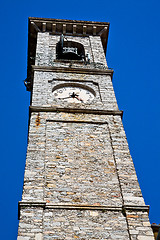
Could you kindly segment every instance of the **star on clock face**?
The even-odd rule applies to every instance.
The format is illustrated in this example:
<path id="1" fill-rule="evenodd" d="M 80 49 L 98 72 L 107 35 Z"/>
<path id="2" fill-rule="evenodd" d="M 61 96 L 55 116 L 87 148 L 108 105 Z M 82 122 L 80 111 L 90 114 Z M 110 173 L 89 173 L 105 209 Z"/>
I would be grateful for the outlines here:
<path id="1" fill-rule="evenodd" d="M 69 102 L 70 103 L 91 103 L 95 97 L 93 93 L 87 89 L 81 87 L 73 86 L 63 86 L 65 87 L 61 87 L 54 90 L 53 93 L 54 98 L 57 99 Z"/>

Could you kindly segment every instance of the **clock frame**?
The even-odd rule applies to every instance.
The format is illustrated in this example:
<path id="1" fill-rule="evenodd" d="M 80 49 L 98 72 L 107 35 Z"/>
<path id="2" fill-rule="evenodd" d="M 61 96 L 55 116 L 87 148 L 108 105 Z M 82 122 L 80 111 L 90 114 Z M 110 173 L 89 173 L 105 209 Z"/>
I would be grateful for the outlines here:
<path id="1" fill-rule="evenodd" d="M 94 99 L 96 95 L 95 91 L 91 88 L 87 86 L 81 85 L 83 84 L 71 83 L 67 83 L 63 84 L 60 84 L 55 86 L 52 90 L 53 95 L 54 99 L 67 102 L 70 103 L 79 103 L 90 104 Z"/>

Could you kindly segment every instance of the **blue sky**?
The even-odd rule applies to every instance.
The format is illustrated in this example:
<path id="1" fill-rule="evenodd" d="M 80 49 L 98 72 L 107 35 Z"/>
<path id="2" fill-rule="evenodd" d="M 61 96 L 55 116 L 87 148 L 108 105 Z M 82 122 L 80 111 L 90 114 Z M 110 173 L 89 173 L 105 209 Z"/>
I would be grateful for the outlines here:
<path id="1" fill-rule="evenodd" d="M 0 120 L 1 134 L 0 143 L 1 149 L 0 153 L 1 157 L 0 166 L 0 185 L 1 189 L 0 206 L 1 210 L 0 227 L 0 239 L 11 240 L 16 240 L 18 224 L 17 216 L 18 212 L 18 201 L 21 200 L 27 141 L 28 115 L 28 110 L 30 94 L 25 89 L 23 81 L 26 77 L 27 71 L 27 56 L 28 16 L 38 17 L 68 19 L 102 21 L 110 22 L 110 29 L 107 53 L 108 66 L 114 69 L 113 83 L 120 110 L 124 110 L 123 122 L 139 181 L 146 204 L 150 205 L 150 222 L 160 224 L 160 206 L 159 202 L 160 196 L 159 186 L 160 166 L 160 143 L 159 139 L 160 135 L 159 121 L 160 117 L 160 79 L 159 75 L 160 63 L 160 33 L 159 29 L 160 23 L 160 1 L 156 0 L 125 0 L 75 1 L 71 0 L 65 1 L 43 0 L 13 1 L 1 0 L 0 7 L 0 37 L 1 67 L 1 116 Z"/>

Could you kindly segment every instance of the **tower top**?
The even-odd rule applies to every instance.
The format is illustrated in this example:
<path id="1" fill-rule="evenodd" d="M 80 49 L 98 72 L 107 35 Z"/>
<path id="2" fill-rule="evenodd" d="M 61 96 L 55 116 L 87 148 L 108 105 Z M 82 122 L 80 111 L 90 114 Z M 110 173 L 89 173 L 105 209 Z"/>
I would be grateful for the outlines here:
<path id="1" fill-rule="evenodd" d="M 88 21 L 72 20 L 53 19 L 49 18 L 43 18 L 29 17 L 29 33 L 30 33 L 34 34 L 36 29 L 36 32 L 40 31 L 45 32 L 49 32 L 53 34 L 59 35 L 63 33 L 65 35 L 85 36 L 94 35 L 102 36 L 103 38 L 107 40 L 108 35 L 107 35 L 109 28 L 109 23 L 105 22 Z"/>
<path id="2" fill-rule="evenodd" d="M 70 20 L 53 19 L 49 18 L 43 18 L 29 17 L 28 36 L 28 68 L 31 64 L 32 66 L 32 61 L 35 57 L 37 38 L 37 32 L 49 32 L 50 34 L 57 35 L 61 35 L 61 34 L 69 36 L 77 36 L 81 37 L 94 36 L 100 36 L 104 50 L 105 54 L 106 52 L 107 44 L 109 28 L 109 23 L 105 22 L 88 21 Z"/>

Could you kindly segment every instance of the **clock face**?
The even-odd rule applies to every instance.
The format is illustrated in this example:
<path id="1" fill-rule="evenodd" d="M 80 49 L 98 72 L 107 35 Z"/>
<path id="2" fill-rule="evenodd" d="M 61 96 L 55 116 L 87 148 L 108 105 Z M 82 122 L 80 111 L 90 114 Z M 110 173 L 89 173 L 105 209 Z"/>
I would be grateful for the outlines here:
<path id="1" fill-rule="evenodd" d="M 89 90 L 78 86 L 62 86 L 64 87 L 55 88 L 57 89 L 53 90 L 53 95 L 55 99 L 57 99 L 65 101 L 71 103 L 88 103 L 88 104 L 92 102 L 95 96 L 95 94 Z"/>

